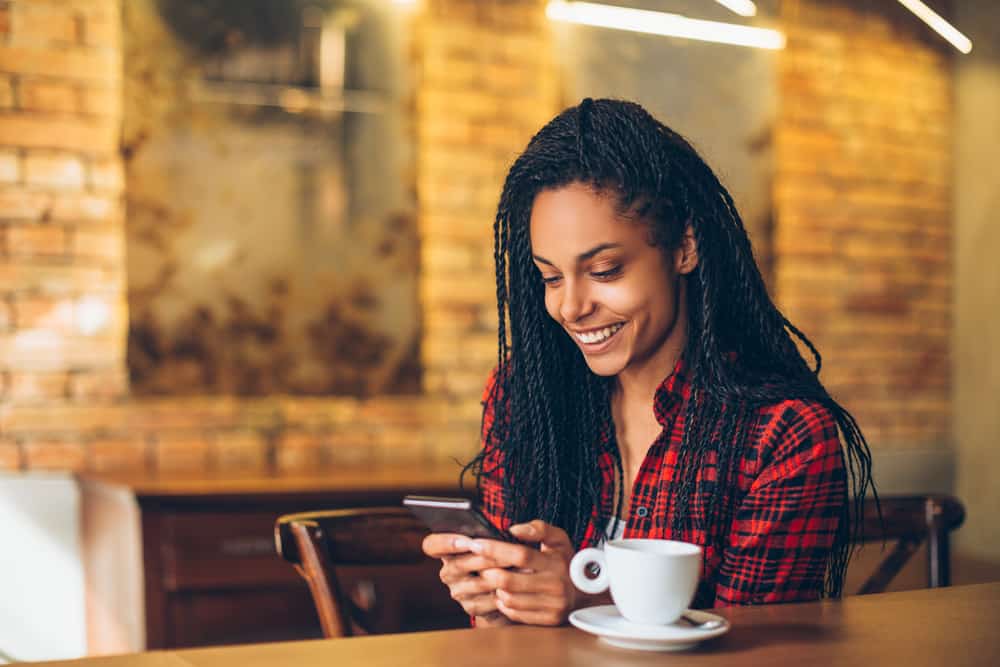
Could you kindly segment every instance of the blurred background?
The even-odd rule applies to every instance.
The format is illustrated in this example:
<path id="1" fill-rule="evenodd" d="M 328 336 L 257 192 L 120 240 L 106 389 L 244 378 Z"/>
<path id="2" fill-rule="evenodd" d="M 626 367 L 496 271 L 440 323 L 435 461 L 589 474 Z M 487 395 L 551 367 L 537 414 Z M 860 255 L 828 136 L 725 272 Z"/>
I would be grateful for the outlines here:
<path id="1" fill-rule="evenodd" d="M 4 0 L 0 2 L 0 530 L 0 650 L 28 658 L 69 657 L 102 650 L 140 650 L 148 637 L 150 536 L 139 497 L 150 479 L 282 479 L 398 467 L 452 473 L 477 450 L 481 391 L 497 352 L 491 224 L 505 171 L 536 129 L 585 95 L 633 98 L 693 142 L 737 199 L 773 298 L 824 354 L 822 381 L 857 419 L 873 450 L 876 482 L 883 493 L 953 493 L 965 504 L 967 517 L 953 544 L 953 582 L 1000 580 L 1000 409 L 1000 227 L 991 226 L 1000 207 L 1000 5 L 990 0 L 757 0 L 606 0 L 606 5 L 700 18 L 693 36 L 650 34 L 572 22 L 574 4 L 536 0 Z M 108 637 L 93 630 L 96 583 L 87 565 L 89 497 L 80 480 L 116 481 L 134 534 L 105 549 L 134 555 L 129 583 L 111 599 L 134 605 Z M 972 42 L 933 30 L 913 6 L 929 7 Z M 236 546 L 236 554 L 267 550 L 266 540 Z M 920 563 L 897 586 L 920 585 Z M 186 597 L 177 618 L 197 613 Z M 188 644 L 223 641 L 192 634 Z"/>

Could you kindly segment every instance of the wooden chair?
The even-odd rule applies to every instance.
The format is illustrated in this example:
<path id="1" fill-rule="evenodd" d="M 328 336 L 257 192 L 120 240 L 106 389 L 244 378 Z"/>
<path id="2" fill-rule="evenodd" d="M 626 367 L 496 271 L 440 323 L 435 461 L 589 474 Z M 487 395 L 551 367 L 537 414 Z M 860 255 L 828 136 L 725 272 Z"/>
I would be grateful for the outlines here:
<path id="1" fill-rule="evenodd" d="M 468 618 L 438 578 L 439 562 L 426 557 L 421 550 L 422 540 L 430 531 L 403 508 L 364 508 L 303 513 L 282 516 L 275 523 L 275 537 L 278 554 L 296 567 L 309 586 L 325 637 L 345 637 L 357 634 L 375 634 L 468 626 Z"/>
<path id="2" fill-rule="evenodd" d="M 863 526 L 863 542 L 870 543 L 898 540 L 896 546 L 882 561 L 876 570 L 861 587 L 859 594 L 884 592 L 891 581 L 926 540 L 928 550 L 927 569 L 927 586 L 931 588 L 950 586 L 950 532 L 960 526 L 965 516 L 964 507 L 958 499 L 947 495 L 924 495 L 920 496 L 888 496 L 880 498 L 883 522 L 880 522 L 874 502 L 866 502 Z"/>

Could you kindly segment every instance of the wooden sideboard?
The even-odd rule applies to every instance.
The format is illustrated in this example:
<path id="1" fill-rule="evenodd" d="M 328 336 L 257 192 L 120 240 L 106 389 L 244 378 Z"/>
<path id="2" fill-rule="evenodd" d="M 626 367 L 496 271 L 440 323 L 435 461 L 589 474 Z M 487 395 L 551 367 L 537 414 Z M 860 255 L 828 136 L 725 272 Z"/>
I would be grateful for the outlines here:
<path id="1" fill-rule="evenodd" d="M 311 510 L 385 505 L 397 507 L 405 494 L 458 495 L 459 468 L 452 464 L 434 468 L 416 467 L 345 468 L 295 476 L 139 477 L 84 475 L 79 478 L 82 500 L 82 541 L 87 597 L 88 653 L 101 654 L 184 647 L 301 639 L 321 636 L 310 594 L 297 572 L 276 554 L 273 537 L 274 520 L 281 514 Z M 452 624 L 463 614 L 431 571 L 439 566 L 430 560 L 412 571 L 391 572 L 389 578 L 423 588 L 406 592 L 411 615 L 429 628 Z M 371 573 L 362 568 L 344 574 L 349 581 L 372 590 Z"/>

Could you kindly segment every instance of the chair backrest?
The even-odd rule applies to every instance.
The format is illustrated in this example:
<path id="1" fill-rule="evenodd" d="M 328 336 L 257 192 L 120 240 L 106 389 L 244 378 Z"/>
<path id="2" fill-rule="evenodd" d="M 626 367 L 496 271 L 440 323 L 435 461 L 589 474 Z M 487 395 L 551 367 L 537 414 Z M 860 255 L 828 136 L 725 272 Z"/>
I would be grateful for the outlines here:
<path id="1" fill-rule="evenodd" d="M 949 533 L 963 523 L 965 512 L 962 503 L 956 498 L 946 495 L 916 495 L 912 496 L 880 496 L 880 503 L 883 522 L 879 520 L 878 512 L 874 502 L 866 502 L 862 532 L 864 542 L 897 541 L 895 548 L 884 558 L 876 570 L 861 587 L 859 594 L 883 592 L 915 552 L 926 542 L 928 551 L 927 566 L 927 587 L 934 588 L 950 585 L 950 550 Z"/>
<path id="2" fill-rule="evenodd" d="M 297 568 L 309 586 L 325 637 L 335 637 L 448 627 L 468 627 L 468 618 L 438 578 L 439 563 L 422 554 L 421 543 L 429 531 L 405 509 L 389 507 L 334 510 L 284 515 L 275 522 L 275 537 L 278 553 Z"/>

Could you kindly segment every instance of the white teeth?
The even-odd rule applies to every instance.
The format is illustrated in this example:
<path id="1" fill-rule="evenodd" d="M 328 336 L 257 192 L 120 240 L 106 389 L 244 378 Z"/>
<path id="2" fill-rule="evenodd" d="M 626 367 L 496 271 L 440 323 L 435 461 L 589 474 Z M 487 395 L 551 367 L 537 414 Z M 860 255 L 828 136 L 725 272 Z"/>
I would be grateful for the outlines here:
<path id="1" fill-rule="evenodd" d="M 595 344 L 603 342 L 609 338 L 625 325 L 622 322 L 597 331 L 584 333 L 574 333 L 576 338 L 583 343 L 588 344 Z"/>

